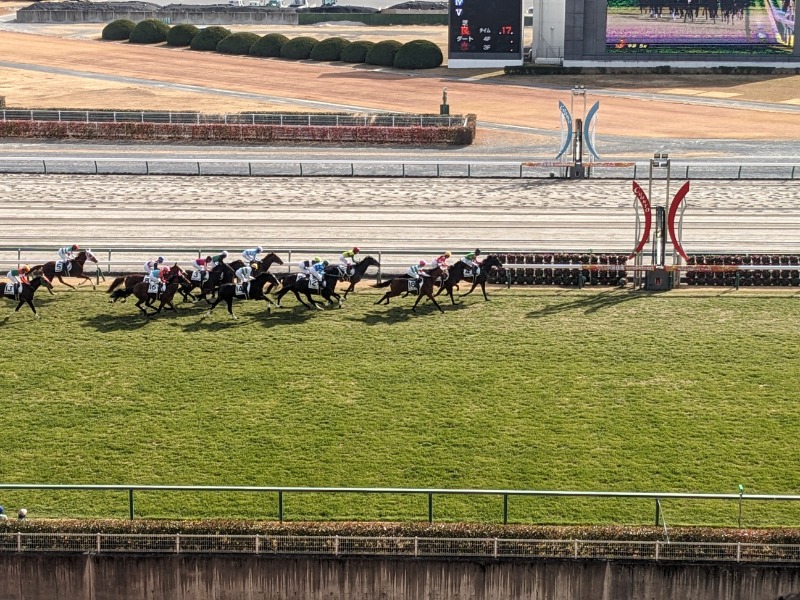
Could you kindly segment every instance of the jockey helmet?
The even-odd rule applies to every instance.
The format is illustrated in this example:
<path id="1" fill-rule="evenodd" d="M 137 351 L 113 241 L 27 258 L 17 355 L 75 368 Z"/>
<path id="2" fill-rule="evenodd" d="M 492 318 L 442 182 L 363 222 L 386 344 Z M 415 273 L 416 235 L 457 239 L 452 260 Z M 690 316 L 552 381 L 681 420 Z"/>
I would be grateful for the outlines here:
<path id="1" fill-rule="evenodd" d="M 427 265 L 427 262 L 424 260 L 420 260 L 418 264 L 419 267 L 423 267 Z"/>
<path id="2" fill-rule="evenodd" d="M 353 253 L 359 253 L 360 251 L 360 247 L 356 247 L 358 246 L 354 247 L 353 248 Z"/>
<path id="3" fill-rule="evenodd" d="M 261 251 L 262 253 L 263 249 L 260 245 L 256 247 L 255 250 L 260 253 Z"/>
<path id="4" fill-rule="evenodd" d="M 162 256 L 160 256 L 157 258 L 157 262 L 159 263 L 163 263 L 165 260 L 166 259 Z"/>
<path id="5" fill-rule="evenodd" d="M 448 258 L 452 255 L 450 251 L 446 251 L 444 254 L 444 256 Z"/>
<path id="6" fill-rule="evenodd" d="M 474 252 L 474 253 L 476 256 L 480 254 L 481 254 L 481 250 L 478 248 L 476 248 Z"/>
<path id="7" fill-rule="evenodd" d="M 73 244 L 72 246 L 72 250 L 78 250 L 79 248 L 80 247 L 76 244 Z"/>
<path id="8" fill-rule="evenodd" d="M 213 260 L 211 256 L 207 256 L 205 259 L 206 264 L 207 263 L 209 263 L 213 262 Z"/>
<path id="9" fill-rule="evenodd" d="M 321 259 L 319 257 L 315 257 L 312 259 L 312 263 L 317 263 L 321 262 Z"/>
<path id="10" fill-rule="evenodd" d="M 224 249 L 221 253 L 221 256 L 224 258 L 228 256 L 228 252 L 225 250 Z"/>
<path id="11" fill-rule="evenodd" d="M 330 266 L 328 265 L 330 264 L 328 260 L 324 260 L 322 263 L 324 267 Z"/>
<path id="12" fill-rule="evenodd" d="M 24 265 L 18 270 L 21 272 L 26 272 L 24 273 L 30 272 L 30 268 L 28 265 Z"/>
<path id="13" fill-rule="evenodd" d="M 249 266 L 253 269 L 257 269 L 258 267 L 258 263 L 256 262 L 251 262 Z"/>

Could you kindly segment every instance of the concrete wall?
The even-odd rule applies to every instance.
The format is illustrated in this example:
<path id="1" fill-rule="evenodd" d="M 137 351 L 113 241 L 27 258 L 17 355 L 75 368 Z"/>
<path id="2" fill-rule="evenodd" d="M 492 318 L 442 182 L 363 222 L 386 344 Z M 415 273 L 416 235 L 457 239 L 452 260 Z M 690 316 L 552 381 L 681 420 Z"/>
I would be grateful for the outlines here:
<path id="1" fill-rule="evenodd" d="M 442 600 L 609 600 L 632 599 L 663 600 L 772 600 L 800 589 L 800 568 L 793 566 L 696 565 L 586 561 L 451 561 L 383 559 L 333 559 L 306 557 L 274 558 L 245 555 L 168 555 L 164 556 L 15 554 L 0 555 L 0 598 L 7 600 L 52 600 L 56 598 L 75 600 L 217 600 L 224 598 L 285 600 L 301 598 L 305 600 L 407 600 L 411 599 Z"/>

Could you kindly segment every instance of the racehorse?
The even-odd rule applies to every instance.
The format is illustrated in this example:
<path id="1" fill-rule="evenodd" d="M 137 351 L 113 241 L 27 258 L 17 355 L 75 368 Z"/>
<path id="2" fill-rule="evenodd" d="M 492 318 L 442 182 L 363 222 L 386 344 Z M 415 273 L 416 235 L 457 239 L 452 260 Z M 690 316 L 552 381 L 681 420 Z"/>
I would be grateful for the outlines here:
<path id="1" fill-rule="evenodd" d="M 464 273 L 468 266 L 463 261 L 459 261 L 450 267 L 448 275 L 436 295 L 437 296 L 445 290 L 449 296 L 453 304 L 456 304 L 453 294 L 453 289 L 462 280 L 472 281 L 472 285 L 471 289 L 459 297 L 463 297 L 473 292 L 477 285 L 481 286 L 485 300 L 489 300 L 485 290 L 485 285 L 492 269 L 496 267 L 502 267 L 502 263 L 497 255 L 488 255 L 486 259 L 480 264 L 480 273 L 476 276 L 465 277 Z"/>
<path id="2" fill-rule="evenodd" d="M 52 284 L 45 276 L 37 276 L 28 283 L 23 283 L 21 290 L 17 296 L 13 290 L 11 293 L 6 293 L 5 284 L 0 284 L 0 294 L 4 297 L 13 300 L 19 300 L 18 304 L 12 313 L 18 312 L 22 305 L 27 303 L 33 312 L 36 319 L 40 318 L 33 303 L 33 298 L 36 291 L 40 286 L 44 285 L 48 290 L 52 290 Z M 11 318 L 9 314 L 6 319 Z"/>
<path id="3" fill-rule="evenodd" d="M 56 278 L 63 284 L 72 289 L 77 289 L 63 280 L 64 276 L 77 278 L 87 281 L 91 284 L 94 290 L 96 287 L 91 278 L 84 274 L 84 266 L 87 260 L 96 264 L 98 261 L 94 254 L 89 250 L 84 250 L 77 254 L 75 258 L 64 263 L 61 261 L 51 261 L 41 265 L 37 265 L 31 268 L 31 273 L 41 269 L 42 274 L 51 282 Z M 62 263 L 62 270 L 56 273 L 56 267 L 57 263 Z M 49 292 L 53 294 L 51 287 Z"/>
<path id="4" fill-rule="evenodd" d="M 220 286 L 215 300 L 205 315 L 209 317 L 216 305 L 223 301 L 227 304 L 229 314 L 233 319 L 237 319 L 232 310 L 233 299 L 236 298 L 244 300 L 264 300 L 267 305 L 267 313 L 271 312 L 271 302 L 263 288 L 266 283 L 270 283 L 269 290 L 278 285 L 278 281 L 274 274 L 265 271 L 260 273 L 251 281 L 244 284 L 241 289 L 241 293 L 237 294 L 237 284 L 231 283 L 226 283 Z"/>
<path id="5" fill-rule="evenodd" d="M 146 318 L 152 315 L 146 311 L 146 307 L 153 307 L 153 304 L 157 299 L 161 301 L 158 309 L 152 314 L 156 314 L 160 313 L 164 306 L 168 305 L 172 310 L 176 310 L 173 303 L 174 296 L 178 289 L 186 280 L 182 272 L 173 274 L 168 280 L 166 285 L 166 289 L 158 294 L 149 292 L 149 283 L 141 282 L 135 285 L 132 293 L 138 300 L 136 305 L 143 313 Z M 160 287 L 161 282 L 157 283 Z"/>
<path id="6" fill-rule="evenodd" d="M 128 296 L 132 295 L 134 286 L 143 281 L 145 276 L 144 274 L 130 274 L 126 276 L 120 276 L 114 279 L 107 291 L 111 295 L 110 302 L 115 302 L 120 299 L 125 302 Z M 167 279 L 174 275 L 180 273 L 186 275 L 176 262 L 169 270 L 167 275 Z M 117 287 L 124 283 L 124 288 L 118 290 Z"/>
<path id="7" fill-rule="evenodd" d="M 340 308 L 342 303 L 341 296 L 335 292 L 335 288 L 340 276 L 340 272 L 338 267 L 333 264 L 325 268 L 323 277 L 323 281 L 319 283 L 319 289 L 310 287 L 310 277 L 294 273 L 285 276 L 282 282 L 283 286 L 276 296 L 276 306 L 281 307 L 280 300 L 290 291 L 293 293 L 298 301 L 304 306 L 309 309 L 313 307 L 322 310 L 321 303 L 314 300 L 311 295 L 311 293 L 321 295 L 327 302 L 327 304 L 332 304 L 331 298 L 335 298 Z M 300 298 L 300 294 L 305 295 L 310 304 L 307 304 Z"/>
<path id="8" fill-rule="evenodd" d="M 428 297 L 443 314 L 444 311 L 435 299 L 433 292 L 435 283 L 437 277 L 442 274 L 442 268 L 438 266 L 426 272 L 429 277 L 423 277 L 423 281 L 419 287 L 417 299 L 412 307 L 412 311 L 416 312 L 416 306 L 423 297 Z M 381 304 L 385 299 L 387 306 L 391 297 L 399 296 L 409 290 L 408 283 L 412 281 L 409 277 L 400 276 L 372 286 L 376 288 L 390 288 L 376 304 Z"/>
<path id="9" fill-rule="evenodd" d="M 233 282 L 235 277 L 235 273 L 231 266 L 223 262 L 219 262 L 209 273 L 205 280 L 196 280 L 192 279 L 193 274 L 190 270 L 188 280 L 181 286 L 180 293 L 185 297 L 190 296 L 194 297 L 190 292 L 196 288 L 200 287 L 200 295 L 193 301 L 206 300 L 210 305 L 211 301 L 205 296 L 210 294 L 213 299 L 217 289 L 223 284 Z"/>
<path id="10" fill-rule="evenodd" d="M 255 261 L 258 265 L 258 272 L 267 272 L 273 264 L 283 265 L 284 263 L 282 259 L 275 253 L 268 253 L 259 261 Z M 245 265 L 244 260 L 239 259 L 228 264 L 235 271 Z"/>
<path id="11" fill-rule="evenodd" d="M 371 266 L 381 267 L 379 261 L 370 256 L 367 256 L 357 263 L 354 264 L 352 268 L 352 274 L 349 275 L 350 286 L 343 292 L 343 299 L 347 300 L 347 294 L 355 291 L 355 287 L 364 277 L 368 268 Z M 342 270 L 339 266 L 340 278 L 343 281 L 347 281 L 347 274 L 341 275 Z"/>

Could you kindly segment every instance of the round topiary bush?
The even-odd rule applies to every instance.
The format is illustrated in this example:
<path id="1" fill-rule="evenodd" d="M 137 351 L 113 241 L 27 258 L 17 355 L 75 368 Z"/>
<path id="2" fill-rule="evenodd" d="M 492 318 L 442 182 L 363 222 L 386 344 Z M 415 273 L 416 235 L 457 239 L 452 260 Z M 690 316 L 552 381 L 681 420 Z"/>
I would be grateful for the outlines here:
<path id="1" fill-rule="evenodd" d="M 167 36 L 167 42 L 168 46 L 181 47 L 189 46 L 192 40 L 200 31 L 196 26 L 189 24 L 180 24 L 171 28 Z"/>
<path id="2" fill-rule="evenodd" d="M 250 56 L 271 57 L 280 57 L 280 48 L 290 40 L 287 36 L 280 34 L 272 33 L 262 37 L 250 48 Z"/>
<path id="3" fill-rule="evenodd" d="M 391 67 L 394 66 L 394 59 L 397 52 L 403 44 L 394 40 L 386 40 L 376 43 L 368 52 L 365 59 L 366 64 Z"/>
<path id="4" fill-rule="evenodd" d="M 443 62 L 443 54 L 440 48 L 432 42 L 425 40 L 413 40 L 403 45 L 396 53 L 394 61 L 394 67 L 402 69 L 427 69 L 439 67 Z"/>
<path id="5" fill-rule="evenodd" d="M 165 42 L 170 28 L 166 23 L 157 19 L 147 19 L 138 23 L 131 32 L 129 38 L 129 43 L 142 44 L 148 44 Z"/>
<path id="6" fill-rule="evenodd" d="M 352 42 L 343 49 L 341 55 L 341 60 L 350 63 L 365 63 L 367 52 L 376 44 L 373 42 L 364 40 Z"/>
<path id="7" fill-rule="evenodd" d="M 107 24 L 102 31 L 102 40 L 115 41 L 128 40 L 131 32 L 135 28 L 136 23 L 127 19 L 118 19 Z"/>
<path id="8" fill-rule="evenodd" d="M 310 58 L 317 61 L 337 61 L 341 60 L 341 56 L 343 49 L 351 43 L 347 40 L 340 37 L 332 37 L 321 41 L 313 47 Z"/>
<path id="9" fill-rule="evenodd" d="M 205 51 L 212 51 L 216 50 L 217 46 L 222 40 L 231 35 L 231 31 L 221 26 L 212 26 L 200 30 L 196 36 L 191 40 L 190 46 L 192 50 Z"/>
<path id="10" fill-rule="evenodd" d="M 261 36 L 248 32 L 237 32 L 221 40 L 217 46 L 216 50 L 220 53 L 238 55 L 248 55 L 252 46 L 259 40 Z"/>
<path id="11" fill-rule="evenodd" d="M 309 58 L 313 49 L 319 42 L 315 38 L 304 36 L 291 39 L 281 47 L 280 54 L 281 58 L 292 59 L 296 60 Z"/>

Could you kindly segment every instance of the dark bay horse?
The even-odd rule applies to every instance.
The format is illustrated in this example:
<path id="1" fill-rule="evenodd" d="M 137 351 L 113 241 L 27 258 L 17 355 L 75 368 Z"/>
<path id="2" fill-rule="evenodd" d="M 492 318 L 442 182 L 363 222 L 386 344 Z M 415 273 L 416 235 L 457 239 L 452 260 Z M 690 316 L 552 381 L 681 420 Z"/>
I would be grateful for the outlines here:
<path id="1" fill-rule="evenodd" d="M 137 273 L 116 277 L 106 292 L 111 294 L 110 302 L 115 302 L 120 299 L 124 302 L 133 292 L 133 288 L 144 280 L 145 274 Z M 168 271 L 167 279 L 176 274 L 185 274 L 179 265 L 176 262 Z M 117 288 L 124 283 L 124 287 L 119 289 Z"/>
<path id="2" fill-rule="evenodd" d="M 278 285 L 278 281 L 274 274 L 263 271 L 258 274 L 255 278 L 243 286 L 241 294 L 237 294 L 237 284 L 233 283 L 226 283 L 220 286 L 216 299 L 206 313 L 206 316 L 210 316 L 214 308 L 221 302 L 225 302 L 227 306 L 231 318 L 237 319 L 232 310 L 233 299 L 246 300 L 262 300 L 266 302 L 267 306 L 267 313 L 271 313 L 271 301 L 268 297 L 268 291 L 264 291 L 265 284 L 269 283 L 269 290 Z"/>
<path id="3" fill-rule="evenodd" d="M 41 271 L 44 276 L 51 282 L 56 278 L 63 284 L 72 289 L 76 288 L 63 280 L 64 276 L 80 279 L 87 281 L 91 284 L 93 289 L 97 288 L 90 277 L 84 274 L 84 266 L 87 260 L 93 263 L 97 264 L 98 260 L 90 250 L 85 250 L 78 253 L 75 258 L 65 263 L 61 271 L 56 273 L 56 264 L 62 261 L 51 261 L 40 265 L 32 266 L 31 272 Z M 49 293 L 53 293 L 51 288 Z"/>
<path id="4" fill-rule="evenodd" d="M 433 293 L 436 279 L 443 273 L 441 267 L 438 266 L 426 272 L 429 277 L 424 277 L 418 293 L 417 298 L 411 310 L 416 312 L 416 306 L 423 297 L 430 299 L 443 314 L 443 310 L 436 300 Z M 399 296 L 409 291 L 408 285 L 410 280 L 407 276 L 399 276 L 371 287 L 382 288 L 389 287 L 389 289 L 380 300 L 374 304 L 381 304 L 385 299 L 387 306 L 391 297 Z"/>
<path id="5" fill-rule="evenodd" d="M 6 286 L 5 282 L 0 283 L 0 295 L 11 300 L 18 300 L 18 303 L 12 314 L 18 312 L 22 305 L 27 303 L 33 312 L 35 318 L 38 319 L 40 318 L 33 303 L 33 298 L 36 291 L 41 285 L 45 286 L 48 290 L 52 290 L 52 284 L 45 276 L 37 276 L 28 283 L 23 283 L 22 288 L 18 296 L 12 291 L 10 294 L 5 291 Z M 6 319 L 11 318 L 9 314 Z"/>
<path id="6" fill-rule="evenodd" d="M 351 292 L 355 292 L 355 287 L 364 277 L 368 268 L 372 266 L 380 267 L 380 262 L 371 256 L 367 256 L 363 259 L 353 265 L 352 272 L 349 276 L 343 275 L 339 278 L 343 281 L 349 280 L 350 284 L 348 288 L 343 293 L 343 299 L 347 300 L 347 294 Z M 342 274 L 342 268 L 337 267 Z"/>
<path id="7" fill-rule="evenodd" d="M 194 301 L 204 300 L 210 304 L 211 302 L 206 296 L 214 297 L 218 288 L 224 284 L 233 282 L 235 277 L 235 272 L 230 265 L 221 261 L 209 272 L 208 277 L 203 280 L 193 280 L 191 276 L 193 272 L 188 273 L 189 277 L 186 282 L 181 285 L 180 293 L 185 297 L 190 296 L 195 297 L 190 293 L 196 288 L 200 288 L 200 294 Z"/>
<path id="8" fill-rule="evenodd" d="M 149 292 L 149 283 L 141 282 L 135 285 L 132 293 L 137 299 L 136 307 L 140 309 L 145 317 L 160 313 L 166 304 L 171 310 L 176 310 L 173 303 L 174 296 L 180 286 L 184 284 L 186 279 L 182 272 L 171 275 L 167 282 L 166 289 L 158 294 Z M 145 307 L 153 307 L 155 300 L 160 300 L 160 304 L 154 313 L 148 313 Z"/>
<path id="9" fill-rule="evenodd" d="M 267 272 L 273 264 L 283 265 L 284 263 L 282 259 L 275 253 L 268 253 L 261 260 L 257 261 L 258 267 L 258 272 Z M 245 265 L 244 260 L 239 259 L 228 264 L 235 271 Z"/>
<path id="10" fill-rule="evenodd" d="M 492 269 L 496 267 L 502 267 L 502 263 L 497 255 L 488 255 L 486 259 L 480 264 L 480 273 L 476 276 L 465 276 L 464 273 L 468 266 L 460 260 L 449 268 L 448 275 L 436 295 L 437 297 L 442 291 L 446 291 L 450 298 L 452 303 L 456 304 L 453 294 L 453 288 L 457 286 L 460 281 L 464 280 L 473 282 L 470 290 L 459 297 L 463 297 L 473 292 L 479 284 L 481 287 L 485 300 L 489 300 L 485 290 L 485 286 Z"/>
<path id="11" fill-rule="evenodd" d="M 312 294 L 319 295 L 323 297 L 327 302 L 327 304 L 332 304 L 332 298 L 336 299 L 340 308 L 342 303 L 341 296 L 335 292 L 335 288 L 340 276 L 340 272 L 338 267 L 334 265 L 330 265 L 324 270 L 323 280 L 324 286 L 320 285 L 319 289 L 310 287 L 309 276 L 300 276 L 294 273 L 284 277 L 282 282 L 283 286 L 276 296 L 276 303 L 279 308 L 281 306 L 280 301 L 287 293 L 291 291 L 299 302 L 308 309 L 315 308 L 323 310 L 321 304 L 312 298 Z M 300 294 L 304 294 L 310 304 L 307 304 L 300 298 Z"/>

